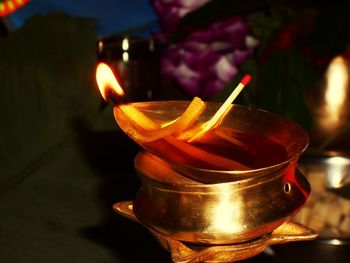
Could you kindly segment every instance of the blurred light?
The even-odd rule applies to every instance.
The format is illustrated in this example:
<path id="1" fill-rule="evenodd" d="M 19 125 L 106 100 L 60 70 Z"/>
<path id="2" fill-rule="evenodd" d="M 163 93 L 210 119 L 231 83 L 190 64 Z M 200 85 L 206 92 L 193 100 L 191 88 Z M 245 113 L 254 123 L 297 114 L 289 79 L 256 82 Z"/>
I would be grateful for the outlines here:
<path id="1" fill-rule="evenodd" d="M 125 62 L 128 62 L 129 60 L 129 53 L 127 52 L 123 52 L 122 56 L 122 60 Z"/>
<path id="2" fill-rule="evenodd" d="M 347 61 L 341 56 L 336 56 L 331 62 L 326 72 L 326 79 L 325 94 L 324 101 L 325 99 L 324 115 L 325 113 L 322 123 L 324 127 L 329 129 L 339 125 L 342 109 L 344 105 L 346 98 L 347 89 L 349 80 L 348 73 Z"/>
<path id="3" fill-rule="evenodd" d="M 98 49 L 100 53 L 103 51 L 103 47 L 104 47 L 103 41 L 99 41 L 98 44 Z"/>
<path id="4" fill-rule="evenodd" d="M 342 241 L 338 239 L 332 239 L 328 241 L 329 244 L 334 245 L 342 245 Z"/>
<path id="5" fill-rule="evenodd" d="M 331 157 L 324 162 L 329 165 L 329 167 L 327 173 L 329 173 L 327 177 L 327 183 L 329 187 L 333 188 L 337 188 L 342 186 L 345 177 L 346 177 L 347 173 L 347 169 L 350 162 L 347 158 L 339 157 Z"/>
<path id="6" fill-rule="evenodd" d="M 334 157 L 332 157 L 328 158 L 325 162 L 328 164 L 335 165 L 346 165 L 350 164 L 350 160 L 347 158 L 342 157 L 338 156 Z"/>
<path id="7" fill-rule="evenodd" d="M 265 254 L 269 256 L 275 256 L 276 254 L 274 250 L 270 247 L 267 247 L 264 251 Z"/>
<path id="8" fill-rule="evenodd" d="M 154 51 L 155 49 L 155 44 L 153 39 L 152 38 L 149 42 L 149 49 L 150 51 Z"/>
<path id="9" fill-rule="evenodd" d="M 122 49 L 123 51 L 127 51 L 129 48 L 129 40 L 126 38 L 124 38 L 122 42 Z"/>

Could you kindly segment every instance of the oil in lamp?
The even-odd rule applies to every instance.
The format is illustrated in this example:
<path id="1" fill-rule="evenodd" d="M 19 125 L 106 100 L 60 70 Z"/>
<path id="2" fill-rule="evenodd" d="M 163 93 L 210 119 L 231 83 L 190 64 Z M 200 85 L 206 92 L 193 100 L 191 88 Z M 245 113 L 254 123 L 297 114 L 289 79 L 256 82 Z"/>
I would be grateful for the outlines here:
<path id="1" fill-rule="evenodd" d="M 121 99 L 123 92 L 112 74 L 107 74 L 109 80 L 100 81 L 101 71 L 110 71 L 108 66 L 100 64 L 97 69 L 97 80 L 104 98 L 115 101 L 114 116 L 119 126 L 128 136 L 140 145 L 142 149 L 135 159 L 135 168 L 143 184 L 134 201 L 119 202 L 113 207 L 116 212 L 145 226 L 171 255 L 173 262 L 229 262 L 246 259 L 258 254 L 271 245 L 297 241 L 313 240 L 318 235 L 311 229 L 290 219 L 305 203 L 311 190 L 307 180 L 296 168 L 298 157 L 308 146 L 308 137 L 305 131 L 296 124 L 271 113 L 231 103 L 250 79 L 246 76 L 227 100 L 223 104 L 205 102 L 195 97 L 192 102 L 184 101 L 158 101 L 127 103 Z"/>

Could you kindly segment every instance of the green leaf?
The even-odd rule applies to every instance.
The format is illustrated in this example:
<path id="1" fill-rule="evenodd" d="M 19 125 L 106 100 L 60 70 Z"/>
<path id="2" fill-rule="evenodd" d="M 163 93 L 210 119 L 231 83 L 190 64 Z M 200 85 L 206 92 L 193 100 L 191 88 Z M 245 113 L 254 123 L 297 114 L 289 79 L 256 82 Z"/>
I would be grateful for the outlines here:
<path id="1" fill-rule="evenodd" d="M 306 129 L 310 129 L 312 118 L 306 104 L 304 93 L 305 89 L 313 87 L 315 85 L 317 77 L 313 67 L 303 55 L 295 51 L 279 51 L 272 54 L 263 65 L 260 66 L 259 82 L 258 91 L 257 104 L 259 107 L 290 119 L 300 124 Z"/>
<path id="2" fill-rule="evenodd" d="M 280 31 L 286 24 L 293 20 L 295 16 L 295 12 L 291 9 L 284 6 L 279 6 L 272 6 L 269 8 L 269 12 L 262 12 L 248 17 L 253 35 L 259 40 L 259 50 L 263 50 L 270 42 L 274 35 Z"/>
<path id="3" fill-rule="evenodd" d="M 0 184 L 13 175 L 16 175 L 31 165 L 66 139 L 73 131 L 73 121 L 78 118 L 87 119 L 98 112 L 100 99 L 93 77 L 96 64 L 96 45 L 95 24 L 93 20 L 75 17 L 69 17 L 62 14 L 53 14 L 42 16 L 36 16 L 30 19 L 22 28 L 5 38 L 0 39 L 0 78 L 1 82 L 0 95 Z"/>

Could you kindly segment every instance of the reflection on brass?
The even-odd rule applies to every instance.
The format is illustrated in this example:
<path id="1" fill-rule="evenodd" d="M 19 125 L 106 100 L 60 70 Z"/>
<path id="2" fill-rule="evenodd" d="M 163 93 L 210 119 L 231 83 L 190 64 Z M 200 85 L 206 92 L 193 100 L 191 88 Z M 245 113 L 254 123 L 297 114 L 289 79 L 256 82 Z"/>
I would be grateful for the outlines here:
<path id="1" fill-rule="evenodd" d="M 170 252 L 173 262 L 191 263 L 200 262 L 234 262 L 252 257 L 260 253 L 270 245 L 281 244 L 296 241 L 303 241 L 315 239 L 318 235 L 313 230 L 295 222 L 288 220 L 272 232 L 261 237 L 247 242 L 234 244 L 223 245 L 217 246 L 218 245 L 196 246 L 186 244 L 171 237 L 160 233 L 153 229 L 146 226 L 164 248 Z M 130 201 L 126 201 L 115 204 L 113 208 L 118 213 L 141 224 L 141 222 L 135 215 L 133 211 L 133 203 Z"/>
<path id="2" fill-rule="evenodd" d="M 306 202 L 310 189 L 309 184 L 301 173 L 295 172 L 293 163 L 279 170 L 267 175 L 244 179 L 232 182 L 213 184 L 205 184 L 197 182 L 178 173 L 165 161 L 147 152 L 142 152 L 135 158 L 135 166 L 143 184 L 134 202 L 134 211 L 138 219 L 158 232 L 178 240 L 200 244 L 224 244 L 245 242 L 269 233 L 286 221 L 290 215 L 300 208 Z"/>

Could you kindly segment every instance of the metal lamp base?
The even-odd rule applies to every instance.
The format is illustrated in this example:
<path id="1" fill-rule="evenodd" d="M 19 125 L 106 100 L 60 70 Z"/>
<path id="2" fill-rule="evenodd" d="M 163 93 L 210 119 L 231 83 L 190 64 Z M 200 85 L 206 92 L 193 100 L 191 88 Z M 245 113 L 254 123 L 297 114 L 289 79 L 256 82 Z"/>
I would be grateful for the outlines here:
<path id="1" fill-rule="evenodd" d="M 317 238 L 318 234 L 313 230 L 305 226 L 290 220 L 287 221 L 277 228 L 271 233 L 247 242 L 222 245 L 204 245 L 186 244 L 169 236 L 163 234 L 142 223 L 136 216 L 133 211 L 133 201 L 126 201 L 117 203 L 112 208 L 119 214 L 145 226 L 155 237 L 164 248 L 170 252 L 173 262 L 180 263 L 211 262 L 233 262 L 246 259 L 254 256 L 260 253 L 271 245 L 281 244 L 296 241 L 305 241 Z"/>

